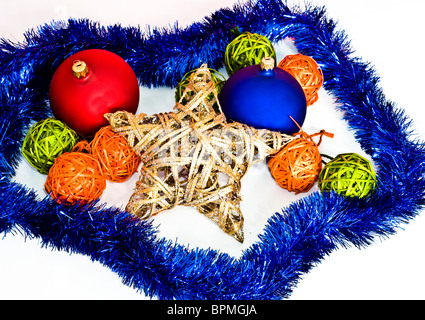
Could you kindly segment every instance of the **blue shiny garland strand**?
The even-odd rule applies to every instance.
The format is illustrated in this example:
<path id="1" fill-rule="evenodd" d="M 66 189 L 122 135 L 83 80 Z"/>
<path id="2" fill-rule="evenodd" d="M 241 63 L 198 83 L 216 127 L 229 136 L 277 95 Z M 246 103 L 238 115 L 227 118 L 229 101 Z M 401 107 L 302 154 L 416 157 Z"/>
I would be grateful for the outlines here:
<path id="1" fill-rule="evenodd" d="M 326 14 L 325 8 L 309 6 L 304 12 L 298 7 L 290 8 L 278 0 L 258 0 L 219 10 L 203 20 L 186 28 L 155 29 L 144 32 L 134 27 L 102 26 L 89 20 L 73 20 L 45 25 L 25 33 L 25 43 L 13 43 L 5 39 L 0 40 L 0 191 L 2 202 L 0 209 L 0 232 L 5 234 L 19 232 L 31 238 L 39 238 L 44 246 L 86 255 L 108 267 L 122 278 L 124 283 L 150 296 L 165 299 L 277 299 L 288 297 L 302 274 L 308 271 L 336 248 L 354 245 L 360 247 L 371 244 L 375 238 L 393 234 L 401 223 L 406 223 L 424 208 L 425 172 L 425 144 L 412 138 L 410 121 L 403 111 L 387 100 L 378 85 L 379 80 L 372 66 L 354 57 L 347 37 Z M 149 222 L 142 222 L 117 209 L 98 203 L 82 206 L 58 205 L 47 197 L 42 199 L 31 189 L 10 181 L 21 158 L 19 150 L 30 122 L 51 116 L 47 101 L 48 85 L 53 72 L 65 58 L 83 49 L 102 48 L 119 54 L 132 66 L 142 86 L 175 86 L 185 73 L 205 62 L 215 70 L 223 66 L 223 51 L 232 37 L 230 30 L 237 26 L 241 29 L 266 35 L 273 43 L 288 37 L 294 38 L 299 51 L 314 58 L 323 70 L 326 90 L 334 96 L 357 140 L 377 165 L 379 186 L 373 195 L 365 199 L 348 199 L 332 193 L 315 193 L 291 204 L 272 216 L 258 242 L 254 244 L 238 259 L 214 250 L 190 249 L 156 236 L 156 231 Z"/>

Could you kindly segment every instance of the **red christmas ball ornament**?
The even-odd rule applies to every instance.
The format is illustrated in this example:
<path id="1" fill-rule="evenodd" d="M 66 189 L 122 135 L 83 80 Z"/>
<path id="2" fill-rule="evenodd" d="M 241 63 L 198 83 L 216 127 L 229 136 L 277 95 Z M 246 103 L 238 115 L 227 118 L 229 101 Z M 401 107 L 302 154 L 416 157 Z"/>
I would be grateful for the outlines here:
<path id="1" fill-rule="evenodd" d="M 51 110 L 56 118 L 64 122 L 71 128 L 84 137 L 91 137 L 102 127 L 109 124 L 104 117 L 104 113 L 112 113 L 119 110 L 124 110 L 136 114 L 139 102 L 139 87 L 137 77 L 128 63 L 119 56 L 106 50 L 96 49 L 89 49 L 77 53 L 64 60 L 55 72 L 50 83 L 49 96 Z"/>

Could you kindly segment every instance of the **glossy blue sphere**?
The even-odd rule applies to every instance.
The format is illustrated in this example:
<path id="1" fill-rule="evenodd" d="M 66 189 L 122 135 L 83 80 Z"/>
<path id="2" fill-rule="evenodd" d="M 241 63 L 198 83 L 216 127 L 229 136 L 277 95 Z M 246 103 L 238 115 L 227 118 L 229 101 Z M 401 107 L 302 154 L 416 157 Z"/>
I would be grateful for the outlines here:
<path id="1" fill-rule="evenodd" d="M 300 127 L 303 125 L 306 115 L 307 105 L 305 95 L 301 86 L 295 78 L 287 72 L 281 69 L 276 67 L 270 70 L 262 69 L 260 65 L 255 65 L 246 67 L 236 72 L 228 79 L 223 87 L 219 97 L 219 101 L 223 111 L 228 121 L 233 121 L 243 123 L 258 129 L 267 129 L 288 134 L 292 134 L 298 132 L 299 128 L 290 117 L 294 119 Z"/>

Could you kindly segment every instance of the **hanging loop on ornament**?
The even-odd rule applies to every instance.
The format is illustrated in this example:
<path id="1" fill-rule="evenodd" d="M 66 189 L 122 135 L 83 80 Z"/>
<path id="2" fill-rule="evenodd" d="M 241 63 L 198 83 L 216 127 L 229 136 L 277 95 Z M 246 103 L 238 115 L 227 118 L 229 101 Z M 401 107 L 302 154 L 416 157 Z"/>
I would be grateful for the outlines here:
<path id="1" fill-rule="evenodd" d="M 319 142 L 315 145 L 320 146 L 323 136 L 326 136 L 333 139 L 334 135 L 333 133 L 330 133 L 322 129 L 322 130 L 316 133 L 311 135 L 307 134 L 295 120 L 292 116 L 289 116 L 291 119 L 296 125 L 300 130 L 299 132 L 293 134 L 293 136 L 295 136 L 299 135 L 306 139 L 308 139 L 314 142 L 312 139 L 313 137 L 320 136 L 319 141 Z"/>
<path id="2" fill-rule="evenodd" d="M 334 157 L 332 157 L 326 154 L 321 153 L 320 156 L 321 154 L 322 160 L 322 164 L 326 165 L 328 162 L 334 159 Z M 329 159 L 329 161 L 326 161 L 322 159 L 325 158 Z"/>
<path id="3" fill-rule="evenodd" d="M 323 136 L 326 136 L 333 139 L 334 135 L 333 133 L 330 133 L 324 130 L 321 130 L 321 131 L 312 135 L 309 135 L 309 137 L 310 139 L 317 136 L 320 136 L 319 141 L 317 144 L 317 146 L 321 146 L 320 145 L 322 141 Z M 304 131 L 300 130 L 305 134 L 308 135 Z"/>
<path id="4" fill-rule="evenodd" d="M 270 71 L 268 70 L 273 70 L 275 65 L 275 60 L 271 57 L 263 57 L 261 61 L 261 70 Z"/>
<path id="5" fill-rule="evenodd" d="M 74 76 L 78 78 L 78 79 L 83 78 L 84 78 L 89 74 L 89 70 L 86 63 L 84 61 L 76 60 L 73 62 L 72 69 Z"/>
<path id="6" fill-rule="evenodd" d="M 310 135 L 309 135 L 304 131 L 302 129 L 296 122 L 291 116 L 291 118 L 297 125 L 300 129 L 300 131 L 299 132 L 294 134 L 293 136 L 300 135 L 304 138 L 313 142 L 314 143 L 315 143 L 312 138 L 318 136 L 319 136 L 319 140 L 316 144 L 317 148 L 322 142 L 323 136 L 326 136 L 333 139 L 334 135 L 333 133 L 330 133 L 322 129 L 322 130 L 314 134 Z M 331 160 L 334 158 L 327 155 L 326 154 L 320 153 L 321 159 L 321 163 L 326 165 L 327 162 L 324 161 L 323 158 L 324 157 Z"/>

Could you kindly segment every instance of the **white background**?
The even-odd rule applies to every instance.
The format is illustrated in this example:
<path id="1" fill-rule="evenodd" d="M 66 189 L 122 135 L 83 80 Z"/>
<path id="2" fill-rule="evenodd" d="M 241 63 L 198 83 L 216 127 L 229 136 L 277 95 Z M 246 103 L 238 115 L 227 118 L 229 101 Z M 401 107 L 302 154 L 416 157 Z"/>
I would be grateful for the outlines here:
<path id="1" fill-rule="evenodd" d="M 353 1 L 329 0 L 316 0 L 309 3 L 326 6 L 329 16 L 339 21 L 339 27 L 345 30 L 357 55 L 373 64 L 381 78 L 381 84 L 388 99 L 395 101 L 415 122 L 416 133 L 421 140 L 425 137 L 423 90 L 422 80 L 425 73 L 425 65 L 422 61 L 425 2 L 417 0 L 394 1 L 358 0 Z M 308 274 L 304 275 L 292 295 L 291 299 L 425 299 L 425 267 L 425 217 L 423 213 L 396 234 L 361 250 L 354 248 L 336 250 Z M 122 284 L 118 276 L 99 264 L 91 261 L 88 257 L 53 251 L 49 248 L 41 248 L 37 240 L 24 239 L 20 234 L 13 236 L 9 235 L 0 241 L 0 299 L 145 299 L 144 295 Z M 124 26 L 166 26 L 178 21 L 180 26 L 188 25 L 223 7 L 231 6 L 236 2 L 231 0 L 184 0 L 178 1 L 166 0 L 144 1 L 52 1 L 44 0 L 32 1 L 2 1 L 0 9 L 0 37 L 18 41 L 23 41 L 22 34 L 28 29 L 55 20 L 85 17 L 105 25 L 120 23 Z M 321 92 L 319 103 L 308 110 L 322 122 L 314 125 L 308 122 L 308 129 L 326 129 L 336 134 L 334 141 L 325 141 L 330 151 L 336 151 L 344 145 L 352 146 L 353 153 L 359 151 L 342 127 L 334 124 L 324 116 L 326 108 L 331 108 L 332 99 Z M 254 173 L 242 182 L 248 185 L 244 190 L 256 190 L 248 183 L 264 173 L 261 168 L 253 168 Z M 31 180 L 43 180 L 33 176 L 24 168 L 20 175 Z M 168 216 L 164 215 L 160 219 L 167 225 Z M 288 4 L 299 3 L 290 0 Z"/>

